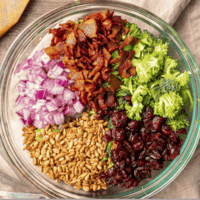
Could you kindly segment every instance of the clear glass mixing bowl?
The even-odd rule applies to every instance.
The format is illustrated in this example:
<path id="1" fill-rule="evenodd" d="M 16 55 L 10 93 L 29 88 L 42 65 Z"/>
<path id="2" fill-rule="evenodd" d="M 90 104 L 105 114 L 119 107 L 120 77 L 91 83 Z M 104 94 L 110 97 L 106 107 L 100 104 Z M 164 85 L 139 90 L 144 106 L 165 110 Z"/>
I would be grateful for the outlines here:
<path id="1" fill-rule="evenodd" d="M 177 177 L 187 164 L 192 156 L 195 150 L 199 140 L 200 132 L 199 128 L 200 122 L 200 73 L 196 62 L 192 54 L 173 28 L 165 22 L 153 14 L 136 6 L 117 1 L 101 1 L 85 0 L 72 3 L 45 14 L 28 26 L 16 39 L 11 46 L 2 64 L 0 73 L 1 79 L 1 96 L 0 100 L 1 126 L 1 138 L 6 152 L 13 164 L 28 180 L 45 194 L 52 198 L 141 198 L 147 198 L 160 191 L 169 184 Z M 179 68 L 182 71 L 186 70 L 190 72 L 191 83 L 190 86 L 194 101 L 194 107 L 193 111 L 190 115 L 190 126 L 188 129 L 188 133 L 180 153 L 180 156 L 171 162 L 165 164 L 164 170 L 154 172 L 153 177 L 142 182 L 137 188 L 121 189 L 116 187 L 96 192 L 85 192 L 82 190 L 77 190 L 63 182 L 56 183 L 44 174 L 40 172 L 38 168 L 32 165 L 32 160 L 27 151 L 23 151 L 21 126 L 18 117 L 15 113 L 17 109 L 15 102 L 17 96 L 16 87 L 18 79 L 13 75 L 17 65 L 25 59 L 33 54 L 36 49 L 40 49 L 48 46 L 50 42 L 51 37 L 48 33 L 49 28 L 57 27 L 61 23 L 71 20 L 75 21 L 77 19 L 85 16 L 94 12 L 105 11 L 106 9 L 113 10 L 116 14 L 129 21 L 138 24 L 140 28 L 149 30 L 170 44 L 169 54 L 178 60 Z"/>

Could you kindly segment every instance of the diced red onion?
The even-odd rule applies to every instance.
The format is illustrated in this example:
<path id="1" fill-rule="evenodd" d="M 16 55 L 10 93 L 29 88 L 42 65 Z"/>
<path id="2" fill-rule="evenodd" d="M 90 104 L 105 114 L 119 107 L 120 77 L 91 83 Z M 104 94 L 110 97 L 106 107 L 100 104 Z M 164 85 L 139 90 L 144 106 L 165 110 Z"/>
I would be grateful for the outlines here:
<path id="1" fill-rule="evenodd" d="M 76 112 L 81 113 L 82 113 L 84 109 L 84 105 L 82 104 L 80 100 L 78 100 L 78 102 L 77 100 L 73 106 L 76 111 Z"/>
<path id="2" fill-rule="evenodd" d="M 26 76 L 23 74 L 19 76 L 20 80 L 18 86 L 17 84 L 17 89 L 20 94 L 16 100 L 17 104 L 23 108 L 16 112 L 21 118 L 22 125 L 30 125 L 32 124 L 38 128 L 44 128 L 47 124 L 51 124 L 55 123 L 59 125 L 60 124 L 64 123 L 65 117 L 72 116 L 76 115 L 76 111 L 80 112 L 85 108 L 79 100 L 78 92 L 73 92 L 69 90 L 70 85 L 76 81 L 66 79 L 70 71 L 70 70 L 65 68 L 62 62 L 61 63 L 62 57 L 58 60 L 49 60 L 49 58 L 44 52 L 44 48 L 40 51 L 36 51 L 33 57 L 25 60 L 25 61 L 18 65 L 15 74 L 21 71 L 29 70 Z"/>

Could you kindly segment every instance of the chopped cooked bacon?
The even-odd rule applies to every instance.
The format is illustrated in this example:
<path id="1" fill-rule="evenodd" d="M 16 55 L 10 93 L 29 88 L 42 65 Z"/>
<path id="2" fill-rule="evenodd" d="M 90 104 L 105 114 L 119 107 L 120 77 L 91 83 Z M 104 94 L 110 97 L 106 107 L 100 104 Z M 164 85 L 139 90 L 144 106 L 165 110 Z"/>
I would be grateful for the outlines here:
<path id="1" fill-rule="evenodd" d="M 73 49 L 77 41 L 76 36 L 75 38 L 75 34 L 76 33 L 72 32 L 68 34 L 66 41 L 66 45 L 68 46 L 72 49 Z"/>
<path id="2" fill-rule="evenodd" d="M 122 63 L 126 58 L 128 56 L 129 52 L 127 51 L 123 51 L 119 56 L 118 58 L 115 58 L 110 61 L 110 64 Z"/>
<path id="3" fill-rule="evenodd" d="M 112 108 L 113 107 L 115 102 L 115 98 L 113 94 L 111 93 L 112 94 L 108 94 L 105 104 L 109 107 Z"/>
<path id="4" fill-rule="evenodd" d="M 122 32 L 123 35 L 125 35 L 129 32 L 130 28 L 126 27 L 123 27 Z"/>
<path id="5" fill-rule="evenodd" d="M 123 63 L 120 64 L 119 69 L 119 75 L 123 78 L 127 78 L 131 75 L 129 74 L 127 74 L 127 70 L 132 66 L 132 62 L 130 60 L 126 59 Z"/>
<path id="6" fill-rule="evenodd" d="M 134 67 L 130 68 L 128 71 L 133 77 L 136 73 L 136 68 Z"/>
<path id="7" fill-rule="evenodd" d="M 119 45 L 118 47 L 118 44 L 113 42 L 114 41 L 109 41 L 108 44 L 108 50 L 111 54 L 114 50 L 118 49 Z"/>
<path id="8" fill-rule="evenodd" d="M 81 25 L 81 28 L 87 37 L 92 38 L 97 37 L 97 28 L 98 30 L 97 24 L 94 18 L 92 18 L 88 20 L 83 22 Z"/>
<path id="9" fill-rule="evenodd" d="M 131 51 L 130 51 L 127 59 L 132 60 L 133 59 L 135 55 L 135 51 L 133 50 Z"/>
<path id="10" fill-rule="evenodd" d="M 45 52 L 49 55 L 50 59 L 59 59 L 61 55 L 64 55 L 63 60 L 62 59 L 64 66 L 70 70 L 68 78 L 76 81 L 70 85 L 70 91 L 79 91 L 79 97 L 83 104 L 89 103 L 89 107 L 92 107 L 95 112 L 100 108 L 103 109 L 114 106 L 115 99 L 114 94 L 120 87 L 122 83 L 117 77 L 110 73 L 113 69 L 112 64 L 118 64 L 119 68 L 119 74 L 123 78 L 127 77 L 131 75 L 134 76 L 136 73 L 135 67 L 133 67 L 130 60 L 134 57 L 135 53 L 134 51 L 129 52 L 122 49 L 129 44 L 137 45 L 138 39 L 131 36 L 128 36 L 122 43 L 121 37 L 129 32 L 129 28 L 124 26 L 127 21 L 120 18 L 120 16 L 113 16 L 114 12 L 107 10 L 103 12 L 94 13 L 83 18 L 83 22 L 79 24 L 76 24 L 70 20 L 65 23 L 61 24 L 59 28 L 49 30 L 53 35 L 51 42 L 51 47 L 45 48 Z M 113 60 L 111 54 L 115 49 L 119 49 L 119 57 L 114 59 Z M 110 87 L 102 87 L 103 81 L 107 81 L 110 83 Z"/>
<path id="11" fill-rule="evenodd" d="M 115 38 L 117 34 L 121 29 L 121 26 L 116 24 L 114 24 L 111 29 L 112 33 L 107 37 L 111 38 Z"/>
<path id="12" fill-rule="evenodd" d="M 56 47 L 51 46 L 46 48 L 45 47 L 45 51 L 48 56 L 49 54 L 50 59 L 59 59 L 60 57 L 59 52 Z"/>
<path id="13" fill-rule="evenodd" d="M 111 19 L 106 19 L 102 24 L 104 28 L 106 28 L 109 32 L 111 29 L 113 24 Z"/>
<path id="14" fill-rule="evenodd" d="M 133 37 L 133 36 L 128 35 L 125 39 L 121 44 L 119 48 L 120 49 L 121 49 L 125 46 L 130 45 L 128 44 L 132 44 L 136 45 L 139 41 L 138 39 Z"/>
<path id="15" fill-rule="evenodd" d="M 63 58 L 63 64 L 66 65 L 75 65 L 75 60 L 72 60 L 65 56 Z"/>
<path id="16" fill-rule="evenodd" d="M 122 85 L 122 83 L 115 75 L 111 74 L 111 76 L 110 76 L 108 81 L 110 85 L 111 91 L 114 93 L 118 90 L 120 89 L 120 85 Z"/>
<path id="17" fill-rule="evenodd" d="M 78 32 L 78 38 L 79 42 L 85 42 L 87 38 L 83 31 L 84 30 L 79 29 Z"/>
<path id="18" fill-rule="evenodd" d="M 101 66 L 102 67 L 104 63 L 104 59 L 102 54 L 99 54 L 92 64 L 96 66 L 97 64 L 97 66 Z"/>

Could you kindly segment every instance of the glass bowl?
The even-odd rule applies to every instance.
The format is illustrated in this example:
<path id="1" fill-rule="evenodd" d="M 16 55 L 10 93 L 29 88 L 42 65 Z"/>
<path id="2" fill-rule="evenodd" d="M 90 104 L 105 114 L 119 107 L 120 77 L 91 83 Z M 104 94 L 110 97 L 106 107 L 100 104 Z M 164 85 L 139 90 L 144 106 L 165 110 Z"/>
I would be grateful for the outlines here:
<path id="1" fill-rule="evenodd" d="M 101 1 L 85 0 L 72 3 L 49 12 L 37 19 L 24 30 L 14 41 L 6 55 L 2 64 L 0 73 L 1 79 L 1 103 L 0 107 L 1 115 L 1 138 L 6 152 L 13 164 L 21 173 L 29 181 L 45 194 L 51 198 L 147 198 L 155 194 L 171 183 L 177 177 L 187 164 L 191 158 L 199 141 L 200 133 L 199 127 L 200 123 L 200 85 L 199 81 L 200 75 L 199 69 L 195 60 L 192 54 L 173 28 L 158 17 L 151 13 L 143 9 L 133 5 L 118 1 Z M 28 152 L 23 150 L 21 125 L 18 117 L 15 112 L 17 109 L 15 102 L 18 95 L 16 91 L 16 87 L 18 80 L 14 73 L 17 65 L 30 56 L 38 49 L 46 47 L 50 44 L 50 40 L 52 36 L 48 34 L 49 28 L 58 27 L 59 24 L 70 20 L 74 21 L 79 18 L 83 17 L 94 12 L 104 11 L 107 9 L 115 11 L 115 15 L 120 15 L 122 18 L 135 23 L 142 29 L 147 29 L 162 39 L 169 43 L 169 54 L 178 60 L 178 66 L 181 71 L 189 70 L 191 80 L 190 89 L 193 96 L 194 104 L 193 112 L 190 115 L 190 126 L 188 129 L 188 134 L 181 149 L 180 156 L 171 162 L 166 163 L 163 170 L 153 172 L 151 179 L 144 180 L 137 188 L 121 189 L 116 187 L 94 192 L 85 192 L 82 190 L 77 190 L 61 181 L 56 183 L 44 174 L 40 172 L 38 167 L 32 165 L 32 160 Z"/>

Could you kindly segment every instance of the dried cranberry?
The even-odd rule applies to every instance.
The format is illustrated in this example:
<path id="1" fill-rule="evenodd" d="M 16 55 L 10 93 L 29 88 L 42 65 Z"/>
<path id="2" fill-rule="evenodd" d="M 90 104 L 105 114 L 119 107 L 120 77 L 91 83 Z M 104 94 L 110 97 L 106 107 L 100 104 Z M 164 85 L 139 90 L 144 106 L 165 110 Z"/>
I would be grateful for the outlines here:
<path id="1" fill-rule="evenodd" d="M 160 116 L 156 116 L 154 117 L 152 123 L 153 121 L 153 126 L 156 130 L 160 130 L 163 123 L 164 123 L 164 119 Z"/>
<path id="2" fill-rule="evenodd" d="M 141 141 L 140 141 L 135 144 L 133 146 L 134 151 L 139 151 L 143 149 L 144 145 L 145 144 Z"/>
<path id="3" fill-rule="evenodd" d="M 111 116 L 111 122 L 114 127 L 123 127 L 125 124 L 126 126 L 127 120 L 126 112 L 122 110 L 114 110 Z"/>
<path id="4" fill-rule="evenodd" d="M 126 158 L 126 165 L 129 165 L 131 162 L 130 158 Z"/>
<path id="5" fill-rule="evenodd" d="M 121 170 L 121 172 L 124 178 L 126 179 L 127 178 L 127 174 L 125 170 Z"/>
<path id="6" fill-rule="evenodd" d="M 147 106 L 145 111 L 142 115 L 143 120 L 146 119 L 151 119 L 153 116 L 153 109 L 149 106 Z"/>
<path id="7" fill-rule="evenodd" d="M 137 128 L 140 122 L 135 120 L 133 120 L 129 122 L 128 123 L 126 127 L 126 130 L 135 131 Z"/>
<path id="8" fill-rule="evenodd" d="M 177 146 L 176 145 L 175 149 L 171 150 L 170 152 L 170 156 L 169 156 L 171 160 L 174 160 L 178 155 L 179 157 L 180 152 L 179 151 L 179 147 Z"/>
<path id="9" fill-rule="evenodd" d="M 183 128 L 176 131 L 176 132 L 180 134 L 181 133 L 185 135 L 187 135 L 187 132 L 185 128 Z"/>
<path id="10" fill-rule="evenodd" d="M 133 186 L 134 187 L 138 186 L 139 182 L 139 180 L 138 179 L 134 179 L 132 187 Z"/>
<path id="11" fill-rule="evenodd" d="M 161 157 L 160 153 L 156 150 L 152 150 L 152 153 L 149 154 L 150 157 L 156 160 L 160 159 Z"/>
<path id="12" fill-rule="evenodd" d="M 125 131 L 121 128 L 115 128 L 113 129 L 112 130 L 112 135 L 114 140 L 117 141 L 123 141 L 125 137 Z"/>
<path id="13" fill-rule="evenodd" d="M 125 166 L 125 160 L 123 160 L 119 162 L 116 162 L 117 167 L 121 170 L 123 170 Z"/>
<path id="14" fill-rule="evenodd" d="M 145 146 L 142 152 L 141 151 L 138 158 L 139 160 L 143 160 L 144 156 L 145 158 L 146 152 L 146 148 Z"/>
<path id="15" fill-rule="evenodd" d="M 131 174 L 131 167 L 129 166 L 125 166 L 125 171 L 129 174 Z"/>
<path id="16" fill-rule="evenodd" d="M 139 139 L 137 134 L 136 134 L 131 137 L 131 141 L 132 145 L 137 144 L 135 143 L 139 142 Z"/>
<path id="17" fill-rule="evenodd" d="M 124 140 L 123 143 L 125 147 L 128 151 L 128 152 L 132 152 L 133 151 L 132 146 L 129 144 L 130 143 Z"/>
<path id="18" fill-rule="evenodd" d="M 155 129 L 153 125 L 153 123 L 151 119 L 145 119 L 144 122 L 144 126 L 147 133 L 150 133 L 151 131 L 155 131 Z"/>
<path id="19" fill-rule="evenodd" d="M 177 142 L 177 140 L 176 136 L 174 132 L 173 132 L 169 135 L 169 139 L 173 142 Z"/>
<path id="20" fill-rule="evenodd" d="M 172 128 L 168 125 L 162 125 L 162 126 L 161 130 L 163 134 L 168 135 L 169 135 L 173 132 Z"/>
<path id="21" fill-rule="evenodd" d="M 110 130 L 108 130 L 103 137 L 102 141 L 104 142 L 108 142 L 107 143 L 111 141 L 112 139 L 112 131 Z"/>
<path id="22" fill-rule="evenodd" d="M 131 96 L 130 95 L 126 95 L 128 96 L 123 97 L 123 101 L 127 100 L 131 100 Z"/>

